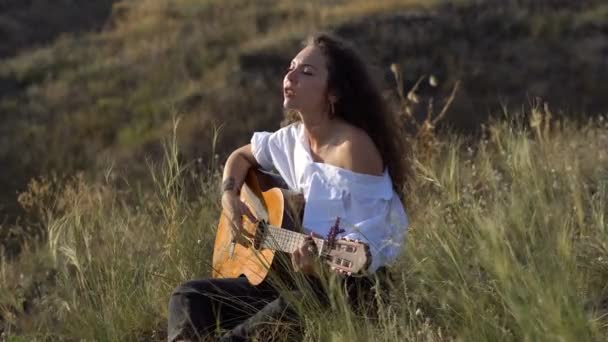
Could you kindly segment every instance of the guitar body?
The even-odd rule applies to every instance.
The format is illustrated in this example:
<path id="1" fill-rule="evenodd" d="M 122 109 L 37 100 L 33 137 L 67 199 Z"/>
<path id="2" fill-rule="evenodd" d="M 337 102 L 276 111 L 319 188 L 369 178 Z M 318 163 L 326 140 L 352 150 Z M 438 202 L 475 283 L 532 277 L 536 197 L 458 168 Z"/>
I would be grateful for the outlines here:
<path id="1" fill-rule="evenodd" d="M 222 212 L 218 226 L 214 248 L 212 264 L 212 278 L 233 278 L 245 276 L 252 285 L 259 285 L 267 276 L 275 256 L 275 251 L 268 249 L 258 249 L 238 243 L 234 243 L 229 218 Z M 285 211 L 285 200 L 282 190 L 276 187 L 271 188 L 274 184 L 269 177 L 257 171 L 250 169 L 241 191 L 241 200 L 249 206 L 253 214 L 259 219 L 265 218 L 272 226 L 281 227 L 291 225 L 291 220 L 283 220 L 287 215 Z M 256 235 L 257 225 L 243 216 L 243 230 L 252 236 Z M 270 188 L 266 191 L 262 191 L 263 188 Z"/>
<path id="2" fill-rule="evenodd" d="M 298 248 L 308 236 L 299 232 L 303 202 L 301 196 L 274 186 L 278 183 L 269 175 L 250 168 L 242 188 L 240 198 L 250 209 L 259 222 L 250 222 L 248 218 L 243 217 L 243 228 L 240 239 L 235 239 L 232 234 L 231 223 L 227 216 L 222 212 L 217 230 L 212 263 L 212 278 L 236 278 L 244 275 L 252 285 L 258 285 L 266 278 L 273 264 L 278 265 L 279 272 L 291 269 L 283 252 L 291 253 Z M 339 228 L 340 218 L 329 229 L 327 239 L 312 237 L 317 249 L 318 257 L 335 270 L 354 276 L 362 274 L 371 264 L 371 254 L 368 245 L 359 241 L 344 239 L 336 239 L 336 235 L 344 231 Z M 275 250 L 282 251 L 280 255 L 275 255 Z"/>

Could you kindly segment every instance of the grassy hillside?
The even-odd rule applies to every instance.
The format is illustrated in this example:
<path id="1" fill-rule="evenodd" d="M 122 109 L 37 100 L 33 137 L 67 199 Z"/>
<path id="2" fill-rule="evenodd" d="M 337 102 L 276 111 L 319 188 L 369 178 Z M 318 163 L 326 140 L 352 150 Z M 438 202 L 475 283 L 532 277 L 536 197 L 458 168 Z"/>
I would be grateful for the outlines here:
<path id="1" fill-rule="evenodd" d="M 407 204 L 411 222 L 406 251 L 393 268 L 395 280 L 390 299 L 378 303 L 377 319 L 366 319 L 347 310 L 338 296 L 331 312 L 304 305 L 298 308 L 306 326 L 304 340 L 371 341 L 419 340 L 424 341 L 463 340 L 472 341 L 503 340 L 507 341 L 604 340 L 608 337 L 607 322 L 608 240 L 606 216 L 608 209 L 608 127 L 605 120 L 581 126 L 566 122 L 536 125 L 547 118 L 543 110 L 536 110 L 529 127 L 500 122 L 490 125 L 482 139 L 466 141 L 455 135 L 440 141 L 436 152 L 416 160 L 417 178 Z M 122 175 L 113 170 L 107 170 L 107 181 L 91 182 L 78 176 L 65 183 L 52 181 L 33 183 L 20 200 L 32 215 L 39 215 L 46 235 L 40 246 L 24 251 L 16 261 L 0 263 L 0 331 L 14 340 L 165 340 L 167 299 L 173 287 L 188 279 L 208 276 L 215 228 L 218 216 L 219 169 L 199 175 L 193 166 L 180 165 L 175 137 L 169 144 L 162 163 L 149 168 L 154 187 L 147 192 L 131 184 L 118 186 L 108 180 Z M 273 337 L 283 340 L 286 327 L 277 326 Z"/>
<path id="2" fill-rule="evenodd" d="M 282 1 L 249 2 L 245 4 L 240 1 L 124 1 L 115 5 L 111 19 L 102 33 L 78 36 L 64 36 L 49 46 L 2 61 L 0 65 L 0 78 L 14 86 L 0 95 L 1 163 L 10 166 L 1 170 L 0 185 L 7 190 L 2 201 L 10 213 L 15 211 L 14 192 L 22 190 L 30 177 L 55 171 L 61 173 L 94 168 L 105 163 L 108 155 L 128 163 L 135 173 L 142 159 L 132 159 L 143 151 L 153 153 L 158 150 L 158 138 L 167 132 L 169 119 L 176 111 L 186 115 L 180 139 L 186 143 L 188 156 L 208 156 L 212 122 L 226 123 L 223 137 L 227 143 L 223 150 L 245 141 L 244 133 L 255 127 L 270 127 L 272 121 L 280 117 L 278 105 L 280 73 L 272 75 L 276 86 L 266 89 L 248 89 L 251 85 L 233 81 L 239 74 L 239 55 L 265 42 L 280 42 L 287 37 L 303 38 L 305 33 L 319 27 L 324 20 L 338 20 L 342 16 L 358 16 L 357 8 L 362 12 L 391 8 L 391 2 L 371 7 L 360 1 L 323 7 L 319 4 Z M 280 59 L 285 60 L 296 51 L 297 43 L 292 45 Z M 272 70 L 283 70 L 283 64 L 275 64 Z"/>
<path id="3" fill-rule="evenodd" d="M 31 177 L 53 173 L 72 174 L 77 170 L 98 171 L 112 161 L 116 167 L 127 167 L 135 177 L 145 171 L 144 155 L 159 156 L 159 138 L 170 130 L 170 119 L 176 112 L 184 116 L 179 135 L 185 159 L 210 158 L 213 126 L 224 125 L 217 152 L 221 154 L 247 141 L 253 129 L 275 129 L 280 119 L 280 82 L 285 64 L 297 51 L 306 34 L 321 29 L 333 31 L 353 41 L 378 67 L 378 75 L 384 78 L 389 89 L 394 87 L 388 66 L 395 62 L 402 64 L 407 88 L 423 75 L 435 75 L 440 87 L 420 87 L 422 98 L 445 96 L 456 80 L 462 80 L 462 86 L 445 122 L 463 130 L 475 130 L 488 115 L 501 113 L 506 106 L 511 113 L 538 96 L 546 99 L 559 115 L 583 116 L 607 111 L 606 63 L 608 8 L 602 1 L 425 1 L 413 0 L 353 1 L 344 2 L 271 0 L 257 1 L 146 0 L 116 2 L 101 33 L 61 36 L 51 44 L 0 61 L 0 164 L 5 165 L 0 172 L 1 199 L 0 212 L 13 218 L 20 212 L 15 199 Z"/>
<path id="4" fill-rule="evenodd" d="M 227 151 L 248 141 L 253 130 L 276 129 L 281 119 L 280 83 L 285 67 L 307 33 L 327 29 L 353 41 L 377 67 L 377 75 L 385 81 L 387 97 L 398 103 L 389 64 L 401 65 L 406 90 L 423 75 L 433 75 L 439 86 L 421 82 L 417 115 L 423 115 L 430 98 L 438 108 L 457 80 L 463 81 L 443 123 L 474 136 L 444 132 L 434 150 L 418 155 L 418 178 L 407 205 L 413 222 L 406 251 L 396 269 L 397 287 L 378 321 L 368 322 L 347 312 L 343 320 L 306 309 L 307 341 L 321 338 L 394 340 L 406 336 L 413 340 L 580 340 L 606 339 L 606 230 L 608 158 L 604 151 L 608 142 L 606 122 L 587 118 L 608 111 L 608 58 L 608 4 L 599 0 L 427 1 L 415 0 L 349 1 L 125 0 L 114 3 L 108 20 L 108 6 L 95 13 L 106 14 L 102 31 L 52 35 L 0 62 L 0 333 L 17 339 L 106 340 L 164 339 L 167 294 L 182 280 L 208 274 L 210 246 L 218 213 L 217 188 L 221 162 Z M 44 14 L 43 1 L 2 3 L 11 14 L 27 9 Z M 548 109 L 538 107 L 538 96 L 548 101 Z M 173 119 L 178 114 L 182 121 L 174 133 Z M 491 124 L 485 121 L 490 114 L 502 119 Z M 5 27 L 7 17 L 0 15 L 0 33 Z M 564 119 L 547 122 L 548 113 Z M 169 150 L 162 146 L 172 136 Z"/>

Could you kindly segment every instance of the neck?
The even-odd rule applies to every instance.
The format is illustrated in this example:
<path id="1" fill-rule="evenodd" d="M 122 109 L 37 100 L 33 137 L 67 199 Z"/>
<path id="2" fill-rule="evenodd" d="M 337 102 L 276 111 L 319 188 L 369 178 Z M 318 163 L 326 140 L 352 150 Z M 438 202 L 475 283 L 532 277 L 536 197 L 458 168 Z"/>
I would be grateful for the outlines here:
<path id="1" fill-rule="evenodd" d="M 328 115 L 324 114 L 314 115 L 301 115 L 301 118 L 304 125 L 306 135 L 309 141 L 310 148 L 313 150 L 317 150 L 318 148 L 329 144 L 335 135 L 335 126 L 337 122 L 337 119 L 330 119 Z"/>

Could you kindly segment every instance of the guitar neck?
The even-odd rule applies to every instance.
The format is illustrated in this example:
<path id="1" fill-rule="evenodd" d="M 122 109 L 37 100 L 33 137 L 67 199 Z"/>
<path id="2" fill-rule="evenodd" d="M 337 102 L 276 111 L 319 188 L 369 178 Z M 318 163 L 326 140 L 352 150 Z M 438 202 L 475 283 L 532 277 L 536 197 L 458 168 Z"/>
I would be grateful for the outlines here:
<path id="1" fill-rule="evenodd" d="M 309 235 L 296 232 L 267 225 L 264 230 L 261 241 L 261 247 L 277 251 L 292 253 L 301 246 L 303 242 Z M 322 250 L 325 240 L 320 238 L 313 238 L 318 250 Z"/>

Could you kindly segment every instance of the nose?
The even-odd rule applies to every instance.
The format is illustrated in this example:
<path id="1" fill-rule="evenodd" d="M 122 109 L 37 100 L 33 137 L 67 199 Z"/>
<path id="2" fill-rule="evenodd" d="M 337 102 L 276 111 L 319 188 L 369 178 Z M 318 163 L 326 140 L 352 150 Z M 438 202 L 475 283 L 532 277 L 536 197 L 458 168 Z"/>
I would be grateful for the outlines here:
<path id="1" fill-rule="evenodd" d="M 286 75 L 285 73 L 284 79 L 288 81 L 293 84 L 297 82 L 297 77 L 296 70 L 294 67 L 294 69 L 287 71 Z"/>

